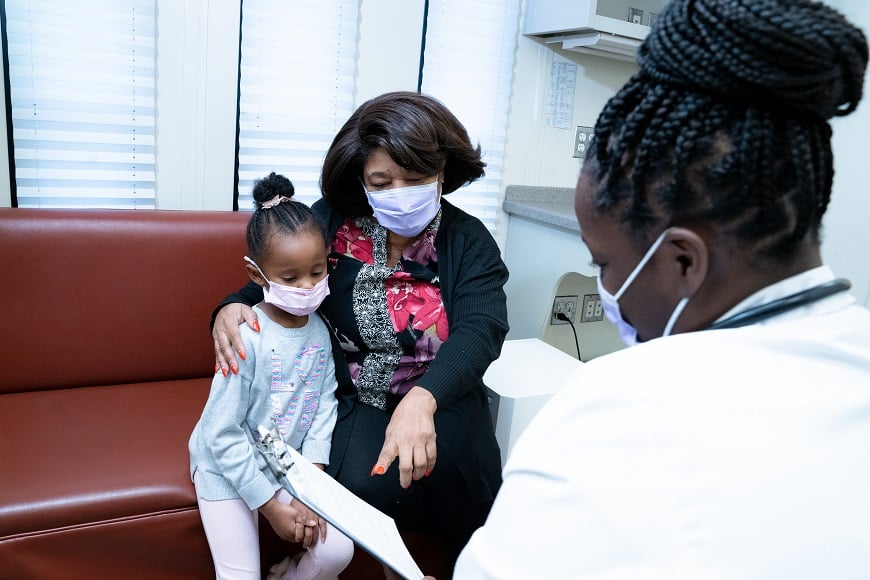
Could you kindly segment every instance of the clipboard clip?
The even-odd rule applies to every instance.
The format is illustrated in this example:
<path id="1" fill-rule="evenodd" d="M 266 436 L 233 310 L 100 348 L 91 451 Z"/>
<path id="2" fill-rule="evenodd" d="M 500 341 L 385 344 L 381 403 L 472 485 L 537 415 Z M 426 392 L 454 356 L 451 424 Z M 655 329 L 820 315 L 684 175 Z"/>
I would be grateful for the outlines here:
<path id="1" fill-rule="evenodd" d="M 285 477 L 294 462 L 288 451 L 287 445 L 278 431 L 277 427 L 270 430 L 260 424 L 257 429 L 259 435 L 254 437 L 255 446 L 261 453 L 277 477 Z"/>

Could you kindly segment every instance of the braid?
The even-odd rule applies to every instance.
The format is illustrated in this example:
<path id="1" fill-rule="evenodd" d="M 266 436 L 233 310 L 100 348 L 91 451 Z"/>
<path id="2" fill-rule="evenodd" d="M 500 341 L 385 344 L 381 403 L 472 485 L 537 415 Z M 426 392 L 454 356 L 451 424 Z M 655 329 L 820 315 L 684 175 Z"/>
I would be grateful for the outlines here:
<path id="1" fill-rule="evenodd" d="M 643 246 L 666 225 L 704 222 L 734 236 L 738 243 L 773 260 L 788 260 L 808 236 L 817 244 L 821 221 L 830 199 L 833 172 L 828 119 L 853 112 L 861 98 L 868 53 L 865 36 L 833 9 L 810 0 L 672 0 L 639 50 L 639 70 L 606 106 L 597 120 L 593 148 L 600 183 L 596 196 L 597 207 L 617 213 Z"/>
<path id="2" fill-rule="evenodd" d="M 313 230 L 324 236 L 324 243 L 326 243 L 324 232 L 310 208 L 306 205 L 291 199 L 295 191 L 289 179 L 273 172 L 267 177 L 256 181 L 253 191 L 254 202 L 257 208 L 250 218 L 247 229 L 248 254 L 257 262 L 266 251 L 271 237 L 278 233 L 295 234 L 308 230 Z"/>

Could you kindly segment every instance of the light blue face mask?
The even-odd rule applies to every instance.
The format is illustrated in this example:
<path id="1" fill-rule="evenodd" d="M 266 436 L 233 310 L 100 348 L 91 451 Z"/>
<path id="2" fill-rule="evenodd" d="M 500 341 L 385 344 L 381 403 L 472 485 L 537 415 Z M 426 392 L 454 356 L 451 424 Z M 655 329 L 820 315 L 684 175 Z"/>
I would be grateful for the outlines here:
<path id="1" fill-rule="evenodd" d="M 421 233 L 432 221 L 440 208 L 440 183 L 437 179 L 432 182 L 420 185 L 371 192 L 364 188 L 369 203 L 373 210 L 374 216 L 378 223 L 385 228 L 401 236 L 408 237 L 414 237 Z"/>
<path id="2" fill-rule="evenodd" d="M 631 273 L 630 273 L 621 287 L 615 294 L 610 294 L 602 284 L 600 270 L 597 277 L 597 285 L 604 313 L 610 322 L 617 326 L 622 340 L 628 346 L 634 346 L 638 342 L 636 329 L 623 319 L 618 300 L 622 296 L 652 257 L 664 240 L 668 230 L 666 229 L 654 242 Z M 689 297 L 684 297 L 679 302 L 669 319 L 663 332 L 662 336 L 669 336 L 678 318 L 689 301 Z"/>

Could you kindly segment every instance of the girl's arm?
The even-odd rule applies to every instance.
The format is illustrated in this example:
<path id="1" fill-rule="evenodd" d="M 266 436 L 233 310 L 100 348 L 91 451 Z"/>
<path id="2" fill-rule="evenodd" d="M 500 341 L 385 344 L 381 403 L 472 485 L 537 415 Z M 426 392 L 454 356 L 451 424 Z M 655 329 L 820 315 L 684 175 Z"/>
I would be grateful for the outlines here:
<path id="1" fill-rule="evenodd" d="M 268 501 L 275 492 L 274 484 L 263 474 L 257 461 L 257 450 L 252 446 L 247 430 L 247 414 L 252 394 L 253 371 L 256 365 L 256 356 L 253 348 L 249 348 L 251 354 L 238 373 L 226 377 L 216 373 L 200 422 L 203 439 L 207 444 L 220 474 L 230 483 L 250 509 L 257 509 Z"/>

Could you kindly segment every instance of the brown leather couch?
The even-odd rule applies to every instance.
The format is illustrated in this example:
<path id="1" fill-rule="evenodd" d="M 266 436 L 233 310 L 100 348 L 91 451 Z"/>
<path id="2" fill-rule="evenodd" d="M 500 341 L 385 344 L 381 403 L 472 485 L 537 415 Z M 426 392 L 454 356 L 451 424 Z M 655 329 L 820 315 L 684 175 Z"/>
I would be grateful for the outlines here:
<path id="1" fill-rule="evenodd" d="M 0 577 L 17 579 L 82 578 L 214 578 L 214 573 L 188 472 L 187 440 L 208 394 L 215 361 L 208 327 L 211 310 L 224 295 L 246 282 L 242 266 L 247 215 L 240 212 L 16 209 L 2 208 L 0 212 L 0 261 L 5 275 L 0 283 L 2 354 L 0 389 Z"/>
<path id="2" fill-rule="evenodd" d="M 208 396 L 215 361 L 209 325 L 211 311 L 221 298 L 247 282 L 243 269 L 247 212 L 144 210 L 68 210 L 0 208 L 0 301 L 3 305 L 0 327 L 0 577 L 18 580 L 75 578 L 184 579 L 215 577 L 188 470 L 187 440 Z M 421 567 L 443 580 L 442 554 L 429 538 L 405 536 Z M 296 548 L 277 539 L 265 520 L 261 520 L 261 548 L 264 571 Z M 342 578 L 384 578 L 380 565 L 359 548 Z"/>

